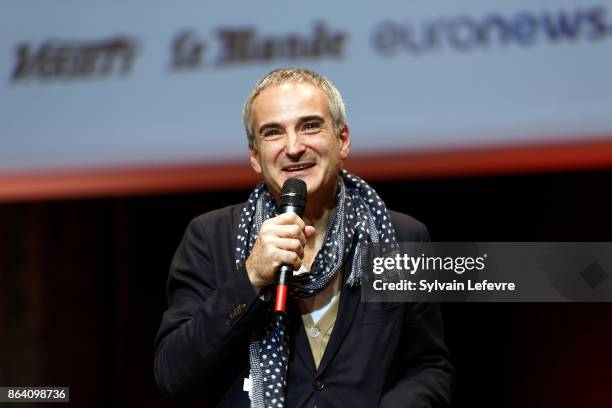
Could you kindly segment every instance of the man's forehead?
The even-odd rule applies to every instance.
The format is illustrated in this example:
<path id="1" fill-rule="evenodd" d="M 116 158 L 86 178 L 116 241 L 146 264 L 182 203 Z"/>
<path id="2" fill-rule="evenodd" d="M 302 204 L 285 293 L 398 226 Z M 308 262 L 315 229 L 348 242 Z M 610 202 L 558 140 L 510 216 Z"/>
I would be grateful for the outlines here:
<path id="1" fill-rule="evenodd" d="M 319 87 L 307 82 L 285 82 L 265 89 L 254 99 L 252 112 L 254 123 L 273 120 L 278 121 L 296 119 L 303 116 L 310 116 L 315 115 L 324 116 L 329 114 L 329 105 L 327 96 Z"/>

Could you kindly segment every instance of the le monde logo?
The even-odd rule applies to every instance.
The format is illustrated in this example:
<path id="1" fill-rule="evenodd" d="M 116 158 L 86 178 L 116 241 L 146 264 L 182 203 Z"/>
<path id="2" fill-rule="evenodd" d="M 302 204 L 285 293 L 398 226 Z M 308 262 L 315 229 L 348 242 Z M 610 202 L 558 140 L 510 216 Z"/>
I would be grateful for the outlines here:
<path id="1" fill-rule="evenodd" d="M 46 80 L 61 80 L 107 78 L 117 76 L 127 76 L 131 71 L 137 54 L 138 46 L 134 40 L 126 37 L 116 37 L 108 39 L 95 41 L 81 41 L 49 40 L 36 47 L 29 43 L 22 43 L 16 46 L 16 61 L 11 78 L 12 82 L 20 82 L 33 79 Z"/>
<path id="2" fill-rule="evenodd" d="M 193 31 L 186 30 L 177 34 L 171 45 L 172 55 L 171 67 L 175 70 L 193 70 L 209 64 L 215 66 L 236 65 L 252 63 L 266 63 L 283 60 L 334 58 L 342 58 L 345 44 L 348 36 L 346 32 L 330 30 L 324 23 L 316 22 L 309 33 L 303 34 L 294 33 L 277 35 L 262 35 L 254 27 L 220 28 L 216 30 L 215 40 L 210 42 L 200 37 Z M 207 55 L 212 56 L 208 61 L 204 61 Z"/>

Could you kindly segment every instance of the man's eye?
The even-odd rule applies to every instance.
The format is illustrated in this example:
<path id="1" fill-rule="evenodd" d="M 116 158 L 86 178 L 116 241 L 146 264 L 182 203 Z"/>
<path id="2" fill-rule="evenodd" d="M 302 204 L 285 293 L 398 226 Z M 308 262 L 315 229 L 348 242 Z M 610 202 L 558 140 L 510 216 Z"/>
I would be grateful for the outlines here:
<path id="1" fill-rule="evenodd" d="M 278 135 L 280 135 L 280 131 L 276 129 L 271 129 L 269 130 L 268 130 L 263 133 L 263 137 L 270 137 Z"/>
<path id="2" fill-rule="evenodd" d="M 315 130 L 319 130 L 320 128 L 321 127 L 319 122 L 308 122 L 304 124 L 303 129 L 309 131 Z"/>

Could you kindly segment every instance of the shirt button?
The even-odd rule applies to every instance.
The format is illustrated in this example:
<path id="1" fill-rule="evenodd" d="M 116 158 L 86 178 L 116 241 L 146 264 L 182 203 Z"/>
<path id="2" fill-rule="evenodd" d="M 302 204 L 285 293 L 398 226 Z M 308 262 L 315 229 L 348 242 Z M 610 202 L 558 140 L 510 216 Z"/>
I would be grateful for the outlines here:
<path id="1" fill-rule="evenodd" d="M 324 383 L 321 382 L 321 381 L 316 380 L 313 384 L 313 389 L 317 391 L 320 391 L 324 389 Z"/>
<path id="2" fill-rule="evenodd" d="M 319 336 L 320 332 L 320 331 L 317 327 L 313 327 L 309 329 L 309 332 L 310 336 L 315 338 Z"/>

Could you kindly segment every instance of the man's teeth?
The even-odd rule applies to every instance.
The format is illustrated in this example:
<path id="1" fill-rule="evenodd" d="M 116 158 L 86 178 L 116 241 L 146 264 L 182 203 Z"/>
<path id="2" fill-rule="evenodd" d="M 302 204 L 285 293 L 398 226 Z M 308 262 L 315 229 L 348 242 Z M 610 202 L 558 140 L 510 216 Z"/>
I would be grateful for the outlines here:
<path id="1" fill-rule="evenodd" d="M 293 166 L 288 168 L 289 171 L 296 171 L 304 169 L 309 167 L 309 165 L 303 165 L 299 166 Z"/>

